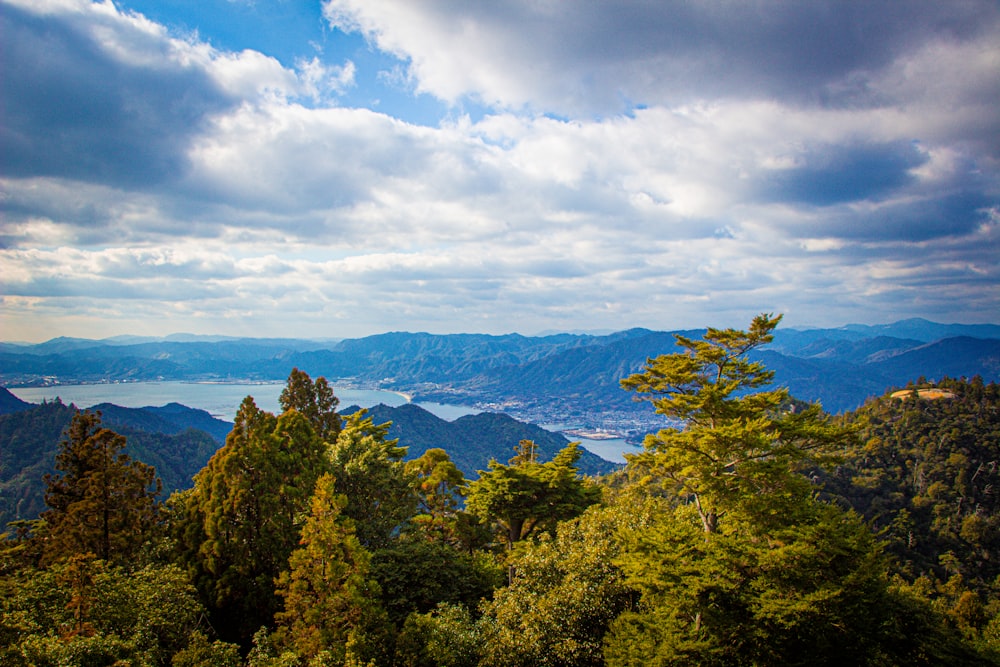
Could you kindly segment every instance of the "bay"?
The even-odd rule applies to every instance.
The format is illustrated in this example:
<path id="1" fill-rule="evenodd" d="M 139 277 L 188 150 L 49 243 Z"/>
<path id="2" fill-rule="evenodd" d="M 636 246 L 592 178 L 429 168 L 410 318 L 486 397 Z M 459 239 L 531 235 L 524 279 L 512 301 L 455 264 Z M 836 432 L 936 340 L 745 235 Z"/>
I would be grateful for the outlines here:
<path id="1" fill-rule="evenodd" d="M 208 411 L 213 417 L 232 422 L 239 406 L 246 396 L 252 396 L 260 409 L 275 413 L 280 412 L 279 397 L 286 383 L 204 383 L 173 381 L 73 385 L 69 384 L 44 387 L 10 388 L 11 393 L 24 401 L 39 403 L 60 398 L 64 403 L 86 408 L 103 403 L 108 403 L 131 408 L 164 406 L 170 402 Z M 393 407 L 409 403 L 409 398 L 400 393 L 384 390 L 370 390 L 334 386 L 333 391 L 340 401 L 340 409 L 355 405 L 367 408 L 381 403 Z M 418 405 L 444 419 L 452 420 L 460 416 L 477 412 L 473 407 L 428 403 Z"/>
<path id="2" fill-rule="evenodd" d="M 596 440 L 577 437 L 567 434 L 563 434 L 572 441 L 580 442 L 582 447 L 606 460 L 618 463 L 626 463 L 624 454 L 636 454 L 641 453 L 642 449 L 641 447 L 629 444 L 624 438 L 613 438 Z"/>
<path id="3" fill-rule="evenodd" d="M 205 410 L 214 417 L 230 422 L 234 420 L 237 409 L 246 396 L 252 396 L 260 409 L 275 413 L 280 412 L 279 397 L 286 383 L 232 383 L 164 381 L 90 384 L 67 384 L 42 387 L 8 388 L 10 392 L 22 400 L 35 404 L 59 398 L 65 404 L 73 404 L 80 408 L 88 408 L 105 402 L 128 408 L 158 407 L 171 403 L 178 403 L 193 408 Z M 394 391 L 361 389 L 333 385 L 333 391 L 340 401 L 340 409 L 355 405 L 366 408 L 379 404 L 395 407 L 411 402 L 406 395 Z M 621 439 L 592 440 L 566 435 L 571 440 L 581 442 L 581 446 L 606 460 L 623 463 L 625 453 L 636 453 L 640 450 Z M 452 421 L 462 416 L 482 412 L 471 407 L 451 404 L 417 402 L 418 406 L 446 421 Z M 567 425 L 550 424 L 541 426 L 552 431 L 562 431 Z"/>

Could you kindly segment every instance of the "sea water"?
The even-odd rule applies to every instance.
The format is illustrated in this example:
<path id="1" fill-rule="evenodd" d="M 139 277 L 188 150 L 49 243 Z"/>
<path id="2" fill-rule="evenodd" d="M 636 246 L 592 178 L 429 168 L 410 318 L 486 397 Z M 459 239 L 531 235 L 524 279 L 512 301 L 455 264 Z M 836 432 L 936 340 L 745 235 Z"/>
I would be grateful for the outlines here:
<path id="1" fill-rule="evenodd" d="M 260 409 L 274 413 L 280 412 L 279 397 L 285 386 L 285 382 L 265 383 L 228 383 L 165 381 L 161 382 L 110 383 L 73 385 L 69 384 L 40 387 L 8 389 L 18 398 L 33 403 L 40 403 L 44 400 L 51 401 L 58 397 L 66 404 L 74 404 L 79 408 L 88 408 L 104 402 L 128 408 L 159 407 L 173 402 L 209 412 L 213 417 L 231 422 L 245 397 L 252 396 Z M 400 393 L 384 390 L 367 390 L 333 386 L 333 391 L 340 401 L 340 409 L 354 405 L 370 407 L 380 403 L 394 407 L 408 403 L 407 397 Z M 476 412 L 473 408 L 461 406 L 442 406 L 453 415 L 464 410 L 464 415 Z M 421 406 L 433 412 L 430 407 Z"/>
<path id="2" fill-rule="evenodd" d="M 35 404 L 59 398 L 65 404 L 73 404 L 80 408 L 88 408 L 105 402 L 128 408 L 158 407 L 171 403 L 178 403 L 193 408 L 205 410 L 216 418 L 232 422 L 239 406 L 246 396 L 252 396 L 259 409 L 274 413 L 280 412 L 279 398 L 286 382 L 260 383 L 241 383 L 162 381 L 89 384 L 69 384 L 24 388 L 9 388 L 10 392 L 22 400 Z M 395 407 L 411 402 L 405 394 L 387 390 L 340 387 L 334 385 L 332 389 L 339 400 L 340 410 L 354 405 L 366 408 L 379 404 Z M 621 439 L 591 440 L 568 436 L 570 440 L 579 441 L 584 448 L 609 461 L 624 462 L 624 453 L 640 451 Z M 447 422 L 480 411 L 468 406 L 427 402 L 415 404 Z M 559 431 L 551 426 L 542 426 L 548 430 Z"/>

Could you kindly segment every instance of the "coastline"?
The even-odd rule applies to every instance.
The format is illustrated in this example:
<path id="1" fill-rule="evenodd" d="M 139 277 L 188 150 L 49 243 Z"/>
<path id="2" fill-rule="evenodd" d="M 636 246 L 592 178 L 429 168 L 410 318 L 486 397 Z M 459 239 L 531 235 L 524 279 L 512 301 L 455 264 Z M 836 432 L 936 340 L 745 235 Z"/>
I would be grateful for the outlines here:
<path id="1" fill-rule="evenodd" d="M 582 438 L 588 440 L 600 441 L 605 440 L 616 440 L 625 438 L 622 435 L 602 430 L 595 430 L 578 428 L 574 428 L 560 431 L 565 435 L 569 437 Z"/>

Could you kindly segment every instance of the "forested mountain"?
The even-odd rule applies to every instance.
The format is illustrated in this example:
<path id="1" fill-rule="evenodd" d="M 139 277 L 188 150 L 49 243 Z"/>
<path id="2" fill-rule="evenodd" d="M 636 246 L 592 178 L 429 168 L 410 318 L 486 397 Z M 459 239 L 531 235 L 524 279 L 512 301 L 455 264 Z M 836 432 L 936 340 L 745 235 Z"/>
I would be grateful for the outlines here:
<path id="1" fill-rule="evenodd" d="M 4 526 L 11 521 L 22 519 L 36 519 L 44 508 L 42 479 L 45 475 L 53 472 L 54 458 L 58 443 L 76 411 L 71 407 L 55 401 L 0 417 L 0 519 Z"/>
<path id="2" fill-rule="evenodd" d="M 377 423 L 391 422 L 389 437 L 399 439 L 399 444 L 408 448 L 406 460 L 419 459 L 428 449 L 439 448 L 447 451 L 455 465 L 471 480 L 478 476 L 478 471 L 487 469 L 490 460 L 495 459 L 504 462 L 513 455 L 518 443 L 523 440 L 531 440 L 537 445 L 539 458 L 548 461 L 571 442 L 562 435 L 548 431 L 535 425 L 522 423 L 504 414 L 484 413 L 463 416 L 450 423 L 411 403 L 396 407 L 378 405 L 367 410 Z M 582 473 L 591 475 L 607 473 L 621 467 L 582 449 L 578 465 Z"/>
<path id="3" fill-rule="evenodd" d="M 54 401 L 9 414 L 0 416 L 0 526 L 16 520 L 37 518 L 44 506 L 42 477 L 54 471 L 55 456 L 66 429 L 77 412 L 77 407 Z M 129 409 L 105 405 L 93 409 L 105 411 L 105 424 L 126 437 L 127 445 L 125 451 L 134 458 L 154 466 L 166 493 L 190 487 L 192 476 L 202 468 L 221 444 L 208 433 L 161 418 L 157 409 Z M 166 406 L 167 413 L 177 413 L 176 409 Z M 202 412 L 184 408 L 185 412 Z M 227 433 L 231 425 L 220 422 L 225 425 Z"/>
<path id="4" fill-rule="evenodd" d="M 189 429 L 200 430 L 211 436 L 219 446 L 223 444 L 232 427 L 232 423 L 211 416 L 207 411 L 190 407 L 173 402 L 163 406 L 149 406 L 141 408 L 127 408 L 107 403 L 102 403 L 86 408 L 93 411 L 101 411 L 103 423 L 116 427 L 124 427 L 151 433 L 161 433 L 167 435 L 176 435 Z"/>
<path id="5" fill-rule="evenodd" d="M 970 381 L 947 380 L 933 384 L 933 391 L 919 392 L 930 385 L 911 384 L 906 391 L 893 392 L 871 401 L 845 417 L 845 422 L 859 427 L 861 446 L 826 478 L 825 491 L 847 502 L 871 523 L 898 562 L 898 568 L 910 578 L 928 576 L 944 583 L 955 574 L 984 594 L 990 591 L 1000 573 L 1000 386 L 974 378 Z"/>
<path id="6" fill-rule="evenodd" d="M 746 331 L 713 329 L 678 341 L 621 379 L 624 392 L 654 406 L 661 421 L 626 467 L 600 477 L 583 477 L 581 451 L 502 415 L 476 415 L 447 423 L 412 405 L 337 413 L 325 382 L 294 369 L 280 398 L 282 414 L 270 414 L 244 399 L 225 444 L 197 471 L 192 486 L 159 504 L 145 457 L 165 454 L 132 449 L 135 426 L 174 428 L 179 406 L 145 414 L 106 408 L 120 420 L 113 431 L 88 415 L 74 415 L 55 453 L 55 475 L 42 478 L 46 507 L 41 521 L 23 521 L 0 547 L 0 664 L 271 667 L 378 665 L 388 667 L 636 667 L 652 665 L 1000 666 L 1000 518 L 1000 387 L 983 379 L 923 381 L 837 418 L 793 399 L 778 371 L 760 360 L 780 319 L 761 314 Z M 37 437 L 74 411 L 57 401 L 0 417 L 0 470 L 20 456 L 37 476 L 49 470 L 37 456 Z M 489 439 L 521 438 L 470 481 L 443 445 L 450 438 L 477 445 Z M 803 375 L 820 360 L 801 357 Z"/>
<path id="7" fill-rule="evenodd" d="M 9 414 L 29 409 L 34 406 L 29 403 L 20 399 L 4 388 L 0 386 L 0 415 Z"/>

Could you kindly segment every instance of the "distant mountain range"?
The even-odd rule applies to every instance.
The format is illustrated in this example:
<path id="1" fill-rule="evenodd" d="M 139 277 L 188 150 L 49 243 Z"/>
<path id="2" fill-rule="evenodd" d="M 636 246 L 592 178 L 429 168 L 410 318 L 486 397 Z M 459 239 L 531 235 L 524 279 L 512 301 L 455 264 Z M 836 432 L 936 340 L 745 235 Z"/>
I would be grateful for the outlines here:
<path id="1" fill-rule="evenodd" d="M 673 332 L 632 329 L 607 335 L 559 334 L 541 336 L 461 334 L 445 335 L 397 332 L 337 341 L 321 341 L 183 336 L 161 339 L 113 339 L 100 341 L 60 338 L 36 345 L 0 343 L 0 383 L 9 386 L 46 383 L 177 380 L 283 380 L 293 366 L 330 380 L 403 391 L 417 398 L 500 410 L 535 423 L 570 422 L 619 430 L 638 419 L 635 432 L 644 428 L 652 411 L 619 388 L 620 379 L 640 369 L 648 357 L 675 351 Z M 930 379 L 979 375 L 988 381 L 1000 378 L 1000 326 L 991 324 L 969 325 L 935 323 L 918 318 L 887 325 L 851 325 L 830 329 L 778 329 L 774 343 L 756 353 L 776 374 L 776 381 L 802 400 L 820 401 L 830 413 L 857 408 L 867 398 L 921 377 Z M 701 331 L 683 331 L 686 336 L 698 337 Z"/>

